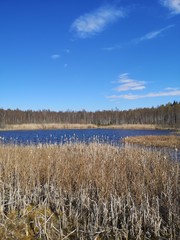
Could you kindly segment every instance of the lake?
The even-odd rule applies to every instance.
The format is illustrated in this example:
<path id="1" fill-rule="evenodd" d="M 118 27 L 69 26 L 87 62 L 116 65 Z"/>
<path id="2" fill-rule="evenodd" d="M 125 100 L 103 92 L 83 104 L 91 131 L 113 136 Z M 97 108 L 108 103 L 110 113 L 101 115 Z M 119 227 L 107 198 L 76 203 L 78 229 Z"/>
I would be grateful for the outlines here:
<path id="1" fill-rule="evenodd" d="M 108 129 L 61 129 L 59 130 L 28 130 L 0 131 L 0 143 L 9 144 L 9 143 L 26 145 L 33 144 L 59 144 L 79 142 L 89 143 L 94 141 L 102 143 L 107 143 L 118 146 L 123 146 L 122 139 L 129 136 L 164 135 L 169 135 L 173 132 L 169 130 L 142 130 Z M 161 148 L 161 152 L 162 151 L 171 155 L 173 159 L 180 160 L 180 151 L 177 152 L 173 149 Z M 154 148 L 150 150 L 157 150 L 158 148 Z"/>
<path id="2" fill-rule="evenodd" d="M 36 144 L 41 143 L 43 144 L 48 143 L 55 144 L 61 144 L 69 142 L 84 142 L 88 143 L 89 142 L 96 141 L 114 144 L 120 144 L 123 138 L 129 136 L 152 135 L 168 135 L 172 132 L 168 130 L 135 130 L 113 129 L 62 129 L 60 130 L 28 130 L 0 131 L 0 142 L 6 143 L 29 144 Z"/>

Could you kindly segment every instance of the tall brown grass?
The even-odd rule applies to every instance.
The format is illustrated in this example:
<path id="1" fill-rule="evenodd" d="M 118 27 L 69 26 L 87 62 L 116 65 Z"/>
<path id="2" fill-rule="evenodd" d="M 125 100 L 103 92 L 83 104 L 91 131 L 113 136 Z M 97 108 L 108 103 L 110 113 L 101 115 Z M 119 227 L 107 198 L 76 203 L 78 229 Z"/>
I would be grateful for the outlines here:
<path id="1" fill-rule="evenodd" d="M 161 126 L 157 126 L 153 124 L 130 124 L 112 125 L 100 125 L 100 126 L 93 124 L 71 124 L 51 123 L 45 123 L 39 124 L 33 123 L 31 124 L 8 124 L 4 126 L 1 130 L 26 130 L 45 129 L 95 129 L 99 128 L 112 129 L 158 129 L 156 128 L 162 129 L 162 127 Z"/>
<path id="2" fill-rule="evenodd" d="M 147 136 L 138 136 L 128 137 L 124 138 L 124 142 L 126 143 L 133 144 L 138 144 L 146 146 L 159 147 L 164 147 L 173 148 L 177 150 L 180 149 L 180 136 L 176 135 L 162 136 L 156 136 L 151 135 Z"/>
<path id="3" fill-rule="evenodd" d="M 94 142 L 89 144 L 79 143 L 59 145 L 42 145 L 32 146 L 0 145 L 0 239 L 21 239 L 25 240 L 36 239 L 91 239 L 95 240 L 106 239 L 179 239 L 180 233 L 180 165 L 164 156 L 159 152 L 153 152 L 143 149 L 120 148 L 109 145 Z"/>

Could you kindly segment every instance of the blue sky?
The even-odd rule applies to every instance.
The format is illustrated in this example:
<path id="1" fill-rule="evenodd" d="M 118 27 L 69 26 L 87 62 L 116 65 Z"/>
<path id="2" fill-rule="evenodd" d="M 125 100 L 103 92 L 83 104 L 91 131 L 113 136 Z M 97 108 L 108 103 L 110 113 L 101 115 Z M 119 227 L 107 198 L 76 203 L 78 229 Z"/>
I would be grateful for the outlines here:
<path id="1" fill-rule="evenodd" d="M 84 109 L 88 111 L 105 110 L 117 108 L 121 110 L 156 106 L 180 100 L 180 0 L 153 0 L 149 1 L 139 0 L 53 0 L 0 0 L 0 108 L 20 109 L 25 110 L 29 109 L 36 110 L 48 109 L 58 111 L 74 110 L 75 111 Z"/>

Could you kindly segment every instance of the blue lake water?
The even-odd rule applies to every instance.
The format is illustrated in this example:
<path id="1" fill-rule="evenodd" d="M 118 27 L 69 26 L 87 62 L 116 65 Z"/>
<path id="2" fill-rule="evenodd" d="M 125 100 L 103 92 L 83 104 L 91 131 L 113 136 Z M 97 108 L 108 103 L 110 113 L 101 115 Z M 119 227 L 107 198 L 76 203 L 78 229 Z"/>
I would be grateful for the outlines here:
<path id="1" fill-rule="evenodd" d="M 114 144 L 120 144 L 123 138 L 129 136 L 152 135 L 168 135 L 172 132 L 168 130 L 139 130 L 105 129 L 62 129 L 60 130 L 27 130 L 5 131 L 0 131 L 0 142 L 6 143 L 29 144 L 48 143 L 55 144 L 61 144 L 69 142 L 86 142 L 96 141 Z"/>
<path id="2" fill-rule="evenodd" d="M 94 141 L 102 143 L 107 143 L 118 146 L 123 146 L 122 140 L 126 137 L 131 136 L 135 136 L 158 135 L 169 135 L 173 133 L 169 130 L 135 130 L 113 129 L 62 129 L 60 130 L 30 130 L 0 131 L 0 143 L 9 144 L 9 143 L 26 145 L 33 144 L 62 144 L 67 143 L 80 142 L 89 143 Z M 170 154 L 173 159 L 180 161 L 180 151 L 176 151 L 173 149 L 161 148 L 162 152 Z M 152 148 L 153 151 L 159 148 Z"/>

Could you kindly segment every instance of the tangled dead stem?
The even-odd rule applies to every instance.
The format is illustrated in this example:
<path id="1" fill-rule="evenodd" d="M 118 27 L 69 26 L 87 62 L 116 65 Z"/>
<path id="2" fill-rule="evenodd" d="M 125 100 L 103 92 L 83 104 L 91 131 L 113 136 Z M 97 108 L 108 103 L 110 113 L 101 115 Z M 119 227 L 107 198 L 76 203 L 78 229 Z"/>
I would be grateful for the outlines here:
<path id="1" fill-rule="evenodd" d="M 180 166 L 178 162 L 172 160 L 158 152 L 149 151 L 142 148 L 120 148 L 109 145 L 94 142 L 89 144 L 79 143 L 59 145 L 42 145 L 32 146 L 0 145 L 0 239 L 16 239 L 20 240 L 45 239 L 53 240 L 58 239 L 94 240 L 117 239 L 126 240 L 159 239 L 180 239 Z"/>

